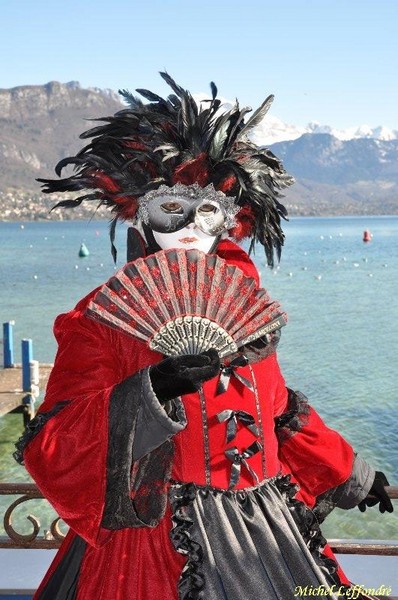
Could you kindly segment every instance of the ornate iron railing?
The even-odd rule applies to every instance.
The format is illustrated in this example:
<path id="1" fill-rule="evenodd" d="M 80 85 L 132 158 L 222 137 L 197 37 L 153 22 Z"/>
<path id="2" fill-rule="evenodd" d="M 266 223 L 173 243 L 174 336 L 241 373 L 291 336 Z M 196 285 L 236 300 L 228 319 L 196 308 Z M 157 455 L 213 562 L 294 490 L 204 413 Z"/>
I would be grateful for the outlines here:
<path id="1" fill-rule="evenodd" d="M 30 533 L 19 533 L 14 529 L 13 522 L 17 507 L 30 501 L 36 499 L 44 499 L 42 494 L 34 484 L 26 483 L 0 483 L 0 496 L 20 496 L 5 509 L 3 520 L 3 526 L 6 535 L 0 536 L 0 548 L 7 548 L 14 549 L 18 548 L 47 549 L 51 549 L 58 548 L 65 536 L 59 527 L 61 519 L 57 517 L 52 521 L 48 530 L 41 530 L 41 524 L 39 519 L 35 516 L 31 514 L 26 515 L 26 519 L 30 521 L 32 530 Z"/>
<path id="2" fill-rule="evenodd" d="M 26 519 L 30 521 L 32 528 L 30 533 L 18 533 L 13 526 L 14 511 L 21 505 L 35 499 L 44 499 L 42 494 L 34 484 L 28 483 L 0 483 L 0 496 L 20 496 L 5 509 L 3 520 L 3 525 L 6 535 L 0 536 L 0 548 L 19 549 L 54 549 L 59 547 L 65 535 L 60 528 L 61 518 L 57 517 L 52 521 L 48 530 L 41 530 L 41 523 L 37 517 L 31 514 L 26 515 Z M 329 540 L 329 544 L 334 552 L 342 554 L 353 554 L 398 556 L 398 541 L 361 542 L 360 540 Z M 398 499 L 398 486 L 391 486 L 386 488 L 390 499 Z"/>

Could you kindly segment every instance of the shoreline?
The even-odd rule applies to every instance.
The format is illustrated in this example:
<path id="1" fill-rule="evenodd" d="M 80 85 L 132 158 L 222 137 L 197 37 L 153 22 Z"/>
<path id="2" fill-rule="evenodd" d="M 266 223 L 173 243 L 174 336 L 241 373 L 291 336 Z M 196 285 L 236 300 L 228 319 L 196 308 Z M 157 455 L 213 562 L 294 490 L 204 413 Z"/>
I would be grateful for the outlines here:
<path id="1" fill-rule="evenodd" d="M 50 223 L 79 222 L 91 221 L 98 222 L 109 222 L 112 218 L 111 214 L 107 215 L 99 215 L 90 213 L 90 214 L 78 216 L 79 215 L 71 215 L 66 218 L 37 217 L 29 218 L 25 215 L 18 217 L 5 219 L 0 217 L 0 224 L 15 223 Z M 332 214 L 308 214 L 294 213 L 290 214 L 286 222 L 299 219 L 328 219 L 332 220 L 343 219 L 362 219 L 366 218 L 371 219 L 385 219 L 398 217 L 398 210 L 397 213 L 354 213 Z M 119 224 L 123 224 L 122 220 Z"/>
<path id="2" fill-rule="evenodd" d="M 66 199 L 61 193 L 53 194 L 49 197 L 36 190 L 9 189 L 0 191 L 0 222 L 53 222 L 93 220 L 97 221 L 101 220 L 109 221 L 115 216 L 110 208 L 105 206 L 98 206 L 98 201 L 92 201 L 73 208 L 53 208 L 60 202 Z M 310 218 L 333 218 L 394 216 L 398 216 L 398 202 L 378 203 L 370 200 L 368 205 L 363 203 L 339 202 L 335 204 L 328 202 L 315 202 L 310 204 L 307 199 L 302 198 L 297 200 L 285 198 L 285 206 L 288 212 L 288 219 L 301 217 Z M 73 200 L 73 195 L 67 197 Z"/>

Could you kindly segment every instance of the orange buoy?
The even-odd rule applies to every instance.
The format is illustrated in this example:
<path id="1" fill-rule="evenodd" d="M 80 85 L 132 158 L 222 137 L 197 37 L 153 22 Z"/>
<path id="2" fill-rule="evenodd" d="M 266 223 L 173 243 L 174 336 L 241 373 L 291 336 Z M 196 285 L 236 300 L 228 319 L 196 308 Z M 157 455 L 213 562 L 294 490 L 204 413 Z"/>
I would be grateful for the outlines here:
<path id="1" fill-rule="evenodd" d="M 372 234 L 371 233 L 369 230 L 365 230 L 363 233 L 363 242 L 370 242 L 372 238 Z"/>

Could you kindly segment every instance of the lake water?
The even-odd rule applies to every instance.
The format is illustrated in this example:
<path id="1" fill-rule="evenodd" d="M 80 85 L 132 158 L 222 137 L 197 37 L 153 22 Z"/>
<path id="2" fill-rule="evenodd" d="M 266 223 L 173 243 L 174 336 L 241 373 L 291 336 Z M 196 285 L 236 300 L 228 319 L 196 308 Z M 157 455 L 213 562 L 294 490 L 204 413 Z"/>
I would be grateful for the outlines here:
<path id="1" fill-rule="evenodd" d="M 361 455 L 377 469 L 384 471 L 392 484 L 398 484 L 398 380 L 396 362 L 398 343 L 398 217 L 293 218 L 285 225 L 286 242 L 279 267 L 273 271 L 267 268 L 260 246 L 253 257 L 262 274 L 262 285 L 270 291 L 272 297 L 279 300 L 289 315 L 289 324 L 284 328 L 279 349 L 279 358 L 288 385 L 305 393 L 327 423 L 341 432 Z M 52 324 L 56 315 L 71 308 L 79 299 L 114 273 L 115 268 L 110 253 L 106 221 L 79 222 L 0 223 L 0 322 L 14 320 L 15 361 L 20 363 L 20 339 L 32 338 L 34 357 L 42 362 L 52 362 L 56 348 L 52 333 Z M 398 503 L 395 514 L 380 515 L 375 508 L 363 514 L 356 509 L 349 511 L 335 511 L 323 528 L 328 537 L 398 538 Z M 0 466 L 2 481 L 29 481 L 23 468 L 12 460 L 13 443 L 21 433 L 21 415 L 8 415 L 0 419 Z M 122 266 L 125 255 L 125 227 L 121 226 L 118 235 L 119 260 L 117 267 Z M 84 241 L 91 253 L 87 258 L 78 258 L 80 243 Z M 367 244 L 362 242 L 364 229 L 371 229 L 373 240 Z"/>

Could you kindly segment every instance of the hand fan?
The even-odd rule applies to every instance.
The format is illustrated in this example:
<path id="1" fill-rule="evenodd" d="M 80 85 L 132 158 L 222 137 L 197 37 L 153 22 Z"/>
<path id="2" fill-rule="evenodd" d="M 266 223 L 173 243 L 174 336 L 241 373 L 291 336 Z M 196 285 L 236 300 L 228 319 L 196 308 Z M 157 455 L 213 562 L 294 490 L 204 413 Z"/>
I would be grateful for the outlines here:
<path id="1" fill-rule="evenodd" d="M 129 262 L 103 285 L 89 304 L 86 312 L 92 318 L 147 342 L 150 348 L 166 355 L 197 354 L 214 347 L 221 357 L 236 352 L 238 348 L 284 325 L 287 319 L 278 302 L 271 301 L 266 290 L 257 286 L 255 280 L 245 275 L 238 267 L 230 265 L 222 258 L 196 250 L 171 249 Z"/>

